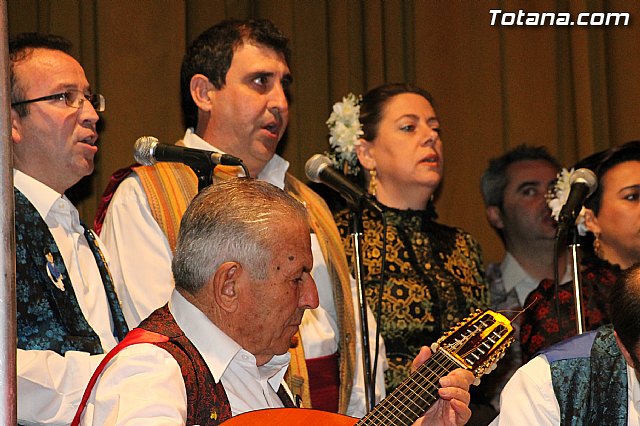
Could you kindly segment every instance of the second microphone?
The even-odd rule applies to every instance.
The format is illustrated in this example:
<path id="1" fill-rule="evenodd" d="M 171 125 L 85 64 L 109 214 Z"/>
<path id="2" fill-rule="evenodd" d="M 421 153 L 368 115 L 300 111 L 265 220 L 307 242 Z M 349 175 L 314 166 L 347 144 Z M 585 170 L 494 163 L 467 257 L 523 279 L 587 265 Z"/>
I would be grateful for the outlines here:
<path id="1" fill-rule="evenodd" d="M 143 165 L 148 166 L 161 162 L 172 162 L 181 163 L 199 170 L 203 170 L 207 168 L 212 168 L 217 165 L 244 166 L 241 159 L 232 155 L 197 149 L 173 145 L 161 144 L 158 139 L 152 136 L 144 136 L 137 139 L 134 146 L 134 157 L 137 162 Z"/>

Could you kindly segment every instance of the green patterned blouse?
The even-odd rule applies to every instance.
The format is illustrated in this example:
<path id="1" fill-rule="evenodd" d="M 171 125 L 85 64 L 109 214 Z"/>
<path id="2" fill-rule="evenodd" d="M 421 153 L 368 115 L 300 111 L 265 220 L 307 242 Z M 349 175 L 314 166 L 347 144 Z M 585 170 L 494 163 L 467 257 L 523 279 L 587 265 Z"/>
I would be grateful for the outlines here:
<path id="1" fill-rule="evenodd" d="M 386 271 L 381 310 L 381 334 L 384 339 L 389 366 L 385 376 L 387 391 L 392 390 L 408 377 L 411 363 L 421 347 L 435 342 L 441 335 L 477 309 L 485 309 L 488 305 L 488 289 L 485 281 L 480 246 L 469 234 L 459 229 L 436 223 L 434 209 L 422 211 L 402 210 L 382 207 L 387 221 Z M 363 216 L 363 277 L 367 300 L 376 317 L 378 316 L 383 228 L 379 213 L 365 209 Z M 353 250 L 350 234 L 350 214 L 346 210 L 336 214 L 336 221 L 345 245 L 347 256 L 350 262 Z"/>

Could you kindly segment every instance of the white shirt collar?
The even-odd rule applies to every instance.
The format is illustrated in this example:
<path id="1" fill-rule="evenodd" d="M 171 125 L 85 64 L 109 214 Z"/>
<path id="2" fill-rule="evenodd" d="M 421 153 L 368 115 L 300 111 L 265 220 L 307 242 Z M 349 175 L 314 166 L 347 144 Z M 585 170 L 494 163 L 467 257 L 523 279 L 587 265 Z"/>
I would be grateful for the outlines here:
<path id="1" fill-rule="evenodd" d="M 524 270 L 516 259 L 507 251 L 500 267 L 503 281 L 506 292 L 514 288 L 521 306 L 525 302 L 526 298 L 530 292 L 537 288 L 541 280 L 535 278 L 530 275 Z M 572 280 L 570 258 L 568 258 L 561 284 Z"/>
<path id="2" fill-rule="evenodd" d="M 242 348 L 236 342 L 225 334 L 206 317 L 206 315 L 185 299 L 178 291 L 173 290 L 169 304 L 169 308 L 175 319 L 178 325 L 204 358 L 216 382 L 219 381 L 228 365 L 236 354 Z"/>
<path id="3" fill-rule="evenodd" d="M 272 184 L 284 190 L 284 184 L 285 176 L 290 163 L 278 155 L 276 153 L 256 178 Z M 223 153 L 225 153 L 194 133 L 193 128 L 187 128 L 183 141 L 185 146 L 192 148 L 213 151 Z"/>
<path id="4" fill-rule="evenodd" d="M 27 197 L 27 198 L 34 206 L 42 218 L 46 218 L 56 202 L 61 199 L 70 204 L 72 203 L 63 195 L 52 189 L 43 183 L 24 173 L 14 168 L 13 172 L 14 186 Z"/>
<path id="5" fill-rule="evenodd" d="M 169 308 L 178 325 L 203 357 L 213 376 L 215 381 L 219 382 L 228 366 L 236 359 L 243 363 L 251 363 L 255 366 L 255 357 L 222 331 L 207 318 L 205 314 L 185 299 L 178 291 L 174 289 L 169 304 Z M 268 381 L 273 389 L 278 390 L 290 361 L 290 354 L 286 353 L 282 355 L 276 355 L 267 363 L 257 368 L 260 375 L 269 377 Z"/>
<path id="6" fill-rule="evenodd" d="M 521 304 L 523 303 L 530 291 L 536 288 L 539 282 L 539 281 L 530 276 L 520 265 L 516 259 L 508 252 L 507 252 L 500 266 L 500 268 L 506 292 L 508 292 L 515 288 L 519 300 Z"/>

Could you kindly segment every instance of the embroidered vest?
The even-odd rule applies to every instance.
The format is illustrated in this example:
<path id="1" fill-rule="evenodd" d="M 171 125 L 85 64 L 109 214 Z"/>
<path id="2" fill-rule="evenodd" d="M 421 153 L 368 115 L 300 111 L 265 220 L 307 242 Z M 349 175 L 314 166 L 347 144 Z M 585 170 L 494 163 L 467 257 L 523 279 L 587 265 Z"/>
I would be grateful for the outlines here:
<path id="1" fill-rule="evenodd" d="M 627 372 L 626 363 L 616 343 L 612 326 L 604 326 L 597 330 L 577 336 L 552 347 L 547 351 L 542 352 L 547 358 L 550 364 L 553 387 L 561 412 L 561 425 L 616 425 L 623 426 L 627 424 Z"/>
<path id="2" fill-rule="evenodd" d="M 175 321 L 166 304 L 154 312 L 140 324 L 139 328 L 161 334 L 168 337 L 169 341 L 154 344 L 169 352 L 180 366 L 185 384 L 187 399 L 187 425 L 215 426 L 232 417 L 231 408 L 223 386 L 221 382 L 216 383 L 205 361 L 195 347 L 184 334 Z"/>
<path id="3" fill-rule="evenodd" d="M 217 426 L 233 416 L 228 398 L 221 382 L 216 383 L 203 357 L 177 324 L 167 305 L 155 311 L 136 328 L 130 332 L 122 342 L 109 352 L 94 372 L 84 393 L 82 399 L 71 426 L 78 426 L 84 410 L 98 378 L 112 358 L 123 349 L 133 344 L 150 343 L 160 347 L 170 353 L 180 367 L 185 386 L 187 398 L 187 414 L 186 425 Z M 277 393 L 286 408 L 292 408 L 295 406 L 284 389 L 281 385 Z"/>
<path id="4" fill-rule="evenodd" d="M 197 179 L 195 174 L 188 166 L 178 163 L 171 163 L 161 162 L 153 166 L 139 166 L 132 169 L 139 177 L 144 190 L 153 216 L 167 238 L 172 252 L 175 248 L 181 219 L 188 205 L 197 193 Z"/>
<path id="5" fill-rule="evenodd" d="M 331 213 L 324 200 L 309 188 L 288 173 L 285 177 L 285 190 L 305 205 L 309 213 L 310 225 L 317 237 L 333 283 L 334 297 L 340 333 L 339 349 L 340 355 L 339 376 L 340 380 L 339 413 L 346 414 L 350 399 L 355 368 L 355 317 L 350 286 L 349 268 L 340 237 Z M 172 250 L 174 249 L 181 218 L 189 202 L 197 194 L 197 182 L 195 174 L 189 167 L 174 163 L 159 163 L 153 166 L 134 166 L 120 170 L 114 175 L 102 198 L 97 217 L 95 227 L 99 229 L 112 196 L 120 182 L 133 170 L 140 179 L 150 205 L 152 214 L 160 226 L 168 240 Z M 312 408 L 303 346 L 300 344 L 290 350 L 292 358 L 287 378 L 287 383 L 293 392 L 302 398 L 303 406 Z M 215 170 L 216 179 L 230 176 L 228 171 L 219 166 Z M 298 342 L 302 341 L 298 335 Z"/>
<path id="6" fill-rule="evenodd" d="M 142 343 L 150 343 L 160 347 L 169 352 L 180 366 L 184 382 L 187 399 L 187 414 L 186 425 L 216 426 L 231 417 L 231 410 L 229 402 L 221 382 L 216 384 L 210 371 L 201 355 L 184 334 L 175 321 L 166 305 L 155 311 L 136 328 L 126 335 L 124 340 L 111 350 L 98 366 L 94 372 L 86 388 L 73 420 L 70 426 L 78 426 L 89 398 L 98 379 L 109 362 L 123 349 L 131 345 Z"/>
<path id="7" fill-rule="evenodd" d="M 14 188 L 15 202 L 16 262 L 17 330 L 17 347 L 26 350 L 52 350 L 62 355 L 71 350 L 99 354 L 104 352 L 99 338 L 87 321 L 81 310 L 68 274 L 57 245 L 44 220 L 35 208 L 21 192 Z M 92 232 L 85 228 L 85 237 L 94 256 L 102 278 L 114 326 L 114 334 L 118 340 L 122 339 L 128 331 L 109 271 Z"/>

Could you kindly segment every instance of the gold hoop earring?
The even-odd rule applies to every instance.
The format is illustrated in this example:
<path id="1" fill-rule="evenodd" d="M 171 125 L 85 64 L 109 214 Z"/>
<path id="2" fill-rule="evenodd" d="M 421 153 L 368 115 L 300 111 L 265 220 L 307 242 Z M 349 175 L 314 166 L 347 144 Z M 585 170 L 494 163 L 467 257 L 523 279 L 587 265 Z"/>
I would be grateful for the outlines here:
<path id="1" fill-rule="evenodd" d="M 605 259 L 601 241 L 600 240 L 600 234 L 594 234 L 595 239 L 594 237 L 593 247 L 595 255 L 599 258 L 603 260 Z"/>
<path id="2" fill-rule="evenodd" d="M 369 170 L 369 179 L 368 190 L 369 194 L 370 194 L 375 197 L 377 193 L 377 175 L 375 167 L 374 169 Z"/>

